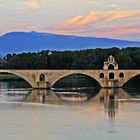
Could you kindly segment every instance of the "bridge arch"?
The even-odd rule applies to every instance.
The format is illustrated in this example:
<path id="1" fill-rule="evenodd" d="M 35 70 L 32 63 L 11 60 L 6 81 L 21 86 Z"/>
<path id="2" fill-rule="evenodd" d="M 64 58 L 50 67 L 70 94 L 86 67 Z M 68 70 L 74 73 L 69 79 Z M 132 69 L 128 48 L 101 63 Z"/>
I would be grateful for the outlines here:
<path id="1" fill-rule="evenodd" d="M 26 81 L 32 88 L 33 86 L 33 85 L 31 81 L 29 80 L 24 76 L 15 72 L 5 71 L 0 71 L 0 74 L 11 74 L 19 77 Z"/>
<path id="2" fill-rule="evenodd" d="M 101 87 L 101 85 L 99 81 L 97 80 L 100 79 L 93 76 L 89 75 L 91 74 L 83 73 L 67 73 L 69 74 L 65 74 L 59 77 L 52 82 L 51 86 L 52 88 L 54 84 L 63 78 L 71 75 L 84 75 L 91 78 L 96 81 L 99 86 Z"/>
<path id="3" fill-rule="evenodd" d="M 111 63 L 110 65 L 109 63 L 108 70 L 114 70 L 115 67 L 113 63 Z"/>
<path id="4" fill-rule="evenodd" d="M 123 87 L 127 85 L 128 83 L 128 87 L 130 83 L 130 85 L 134 83 L 134 85 L 140 87 L 140 73 L 138 74 L 136 74 L 131 77 L 130 77 L 124 82 Z M 136 83 L 136 81 L 137 81 L 137 82 Z"/>

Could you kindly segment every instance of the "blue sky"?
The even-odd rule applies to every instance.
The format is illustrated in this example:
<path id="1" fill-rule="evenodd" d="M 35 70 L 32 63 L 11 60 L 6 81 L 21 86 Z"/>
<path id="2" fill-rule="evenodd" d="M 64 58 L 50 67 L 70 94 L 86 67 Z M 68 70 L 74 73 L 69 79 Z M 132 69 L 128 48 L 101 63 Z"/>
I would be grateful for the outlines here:
<path id="1" fill-rule="evenodd" d="M 0 33 L 1 35 L 7 32 L 16 31 L 32 31 L 49 32 L 53 33 L 66 34 L 86 36 L 106 37 L 113 38 L 132 40 L 136 40 L 140 41 L 140 0 L 82 0 L 0 0 Z"/>

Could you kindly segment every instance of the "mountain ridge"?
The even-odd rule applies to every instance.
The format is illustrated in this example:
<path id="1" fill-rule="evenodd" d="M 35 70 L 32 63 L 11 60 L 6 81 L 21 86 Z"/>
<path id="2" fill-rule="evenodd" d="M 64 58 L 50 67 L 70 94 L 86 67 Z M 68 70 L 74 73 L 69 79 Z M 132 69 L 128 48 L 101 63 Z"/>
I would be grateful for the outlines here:
<path id="1" fill-rule="evenodd" d="M 62 51 L 67 50 L 73 50 L 101 48 L 107 48 L 116 47 L 120 48 L 133 47 L 140 47 L 140 41 L 133 41 L 117 39 L 103 38 L 94 37 L 82 36 L 69 35 L 57 34 L 41 32 L 31 31 L 33 32 L 10 32 L 0 36 L 0 53 L 1 55 L 9 53 L 13 53 L 32 52 L 44 50 L 58 50 Z"/>

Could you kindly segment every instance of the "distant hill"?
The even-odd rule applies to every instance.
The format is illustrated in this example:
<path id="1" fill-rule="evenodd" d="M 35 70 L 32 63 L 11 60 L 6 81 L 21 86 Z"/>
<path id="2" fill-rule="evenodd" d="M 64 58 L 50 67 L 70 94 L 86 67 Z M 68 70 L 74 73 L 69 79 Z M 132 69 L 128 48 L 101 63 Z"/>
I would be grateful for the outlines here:
<path id="1" fill-rule="evenodd" d="M 116 47 L 120 48 L 127 47 L 140 47 L 140 42 L 132 41 L 121 40 L 104 38 L 89 37 L 85 37 L 66 35 L 52 34 L 48 33 L 30 32 L 11 32 L 1 36 L 0 37 L 0 54 L 3 55 L 7 54 L 8 53 L 17 53 L 33 51 L 50 50 L 77 50 L 81 49 L 98 48 L 105 48 Z"/>

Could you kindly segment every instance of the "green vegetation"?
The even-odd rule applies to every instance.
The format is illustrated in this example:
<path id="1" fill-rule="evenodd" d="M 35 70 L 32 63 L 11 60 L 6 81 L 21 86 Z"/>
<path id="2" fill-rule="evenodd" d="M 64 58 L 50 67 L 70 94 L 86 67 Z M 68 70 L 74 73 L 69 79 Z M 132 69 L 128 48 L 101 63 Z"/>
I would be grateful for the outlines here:
<path id="1" fill-rule="evenodd" d="M 23 79 L 18 76 L 10 74 L 0 74 L 0 81 L 14 81 L 21 80 Z"/>
<path id="2" fill-rule="evenodd" d="M 45 50 L 40 52 L 34 53 L 11 54 L 8 54 L 0 60 L 0 69 L 102 69 L 103 65 L 103 63 L 107 58 L 109 55 L 113 55 L 118 63 L 120 69 L 140 69 L 140 48 L 132 47 L 130 48 L 125 48 L 121 49 L 117 48 L 101 49 L 99 48 L 95 49 L 91 49 L 75 51 L 52 51 L 50 55 L 49 50 Z"/>
<path id="3" fill-rule="evenodd" d="M 87 87 L 89 88 L 93 87 L 91 88 L 95 87 L 93 88 L 97 87 L 96 88 L 100 87 L 100 86 L 97 81 L 90 77 L 86 75 L 78 74 L 71 74 L 73 75 L 69 75 L 67 76 L 62 78 L 56 82 L 53 86 L 53 88 L 79 88 L 83 87 L 83 88 Z"/>

